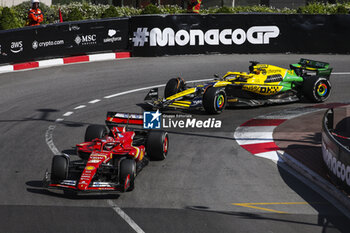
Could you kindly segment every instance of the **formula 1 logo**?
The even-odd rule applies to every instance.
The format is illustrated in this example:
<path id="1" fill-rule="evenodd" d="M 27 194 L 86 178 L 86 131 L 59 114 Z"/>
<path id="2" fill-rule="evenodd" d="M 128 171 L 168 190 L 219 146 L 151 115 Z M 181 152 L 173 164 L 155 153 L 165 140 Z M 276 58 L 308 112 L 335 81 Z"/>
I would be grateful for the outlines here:
<path id="1" fill-rule="evenodd" d="M 161 127 L 161 114 L 158 109 L 156 112 L 144 112 L 143 115 L 144 120 L 143 127 L 145 129 L 160 129 Z"/>
<path id="2" fill-rule="evenodd" d="M 270 39 L 279 37 L 280 29 L 276 26 L 253 26 L 248 29 L 247 32 L 240 28 L 234 29 L 224 29 L 220 31 L 219 29 L 211 29 L 205 32 L 199 29 L 193 29 L 188 31 L 184 30 L 180 30 L 176 32 L 171 28 L 166 28 L 162 30 L 158 28 L 154 28 L 148 31 L 148 28 L 137 28 L 137 32 L 134 32 L 133 42 L 135 47 L 141 47 L 145 46 L 145 43 L 149 43 L 149 46 L 158 46 L 162 47 L 167 46 L 176 46 L 174 45 L 183 46 L 190 45 L 190 46 L 217 45 L 223 44 L 224 45 L 233 45 L 231 44 L 241 45 L 247 41 L 252 44 L 270 44 Z"/>

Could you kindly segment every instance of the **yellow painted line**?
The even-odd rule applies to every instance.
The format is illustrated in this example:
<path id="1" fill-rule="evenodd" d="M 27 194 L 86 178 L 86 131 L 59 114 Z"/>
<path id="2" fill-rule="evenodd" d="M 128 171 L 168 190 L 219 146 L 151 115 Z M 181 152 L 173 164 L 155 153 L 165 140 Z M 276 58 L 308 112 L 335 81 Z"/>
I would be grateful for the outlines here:
<path id="1" fill-rule="evenodd" d="M 259 207 L 257 206 L 260 205 L 301 205 L 310 204 L 312 203 L 302 202 L 271 202 L 267 203 L 232 203 L 232 205 L 244 207 L 249 208 L 262 210 L 275 213 L 287 214 L 287 212 L 280 211 L 267 208 Z"/>
<path id="2" fill-rule="evenodd" d="M 257 205 L 299 205 L 308 204 L 308 202 L 271 202 L 265 203 L 261 202 L 263 203 L 243 203 L 241 204 Z M 232 203 L 235 204 L 240 204 L 238 203 Z"/>
<path id="3" fill-rule="evenodd" d="M 233 205 L 244 207 L 255 209 L 263 210 L 265 211 L 277 213 L 285 214 L 288 212 L 284 212 L 271 209 L 265 208 L 254 206 L 252 206 L 246 203 L 247 204 L 241 203 L 243 204 L 235 204 Z"/>

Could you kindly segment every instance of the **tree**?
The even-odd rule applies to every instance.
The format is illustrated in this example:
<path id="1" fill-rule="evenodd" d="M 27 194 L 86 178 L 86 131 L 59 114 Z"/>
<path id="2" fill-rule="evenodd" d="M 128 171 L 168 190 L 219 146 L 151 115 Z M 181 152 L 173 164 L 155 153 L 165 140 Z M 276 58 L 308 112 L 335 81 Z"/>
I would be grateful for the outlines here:
<path id="1" fill-rule="evenodd" d="M 4 9 L 3 7 L 2 13 L 0 17 L 0 28 L 1 30 L 5 30 L 10 29 L 23 27 L 24 25 L 23 26 L 13 10 L 7 7 L 5 7 Z"/>

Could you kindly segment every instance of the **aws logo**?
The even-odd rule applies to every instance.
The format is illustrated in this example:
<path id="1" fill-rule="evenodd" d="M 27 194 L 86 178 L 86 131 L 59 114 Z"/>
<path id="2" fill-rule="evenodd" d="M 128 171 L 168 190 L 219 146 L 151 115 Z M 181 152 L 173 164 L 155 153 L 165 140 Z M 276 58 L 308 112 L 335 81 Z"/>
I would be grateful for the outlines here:
<path id="1" fill-rule="evenodd" d="M 19 41 L 15 42 L 11 42 L 11 46 L 10 51 L 13 53 L 18 53 L 23 51 L 23 41 Z"/>

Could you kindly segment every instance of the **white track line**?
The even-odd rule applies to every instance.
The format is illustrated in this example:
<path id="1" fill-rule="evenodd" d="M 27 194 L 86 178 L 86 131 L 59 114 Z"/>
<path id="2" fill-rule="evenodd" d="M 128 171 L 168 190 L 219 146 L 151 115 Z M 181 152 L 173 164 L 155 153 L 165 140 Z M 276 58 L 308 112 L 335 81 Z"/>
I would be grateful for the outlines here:
<path id="1" fill-rule="evenodd" d="M 73 114 L 73 112 L 67 112 L 62 115 L 64 116 L 69 116 Z"/>
<path id="2" fill-rule="evenodd" d="M 107 99 L 112 98 L 119 96 L 128 94 L 136 92 L 150 89 L 155 88 L 162 87 L 166 85 L 167 84 L 160 84 L 162 85 L 147 86 L 149 87 L 140 88 L 127 91 L 106 96 L 103 98 Z M 185 81 L 188 83 L 200 82 L 212 80 L 213 79 L 201 79 L 203 80 L 199 80 Z"/>
<path id="3" fill-rule="evenodd" d="M 150 86 L 148 87 L 140 88 L 127 91 L 119 93 L 114 94 L 107 96 L 103 97 L 106 99 L 113 98 L 119 96 L 128 94 L 136 92 L 145 90 L 154 88 L 161 87 L 165 86 L 165 84 L 161 84 L 161 85 Z"/>
<path id="4" fill-rule="evenodd" d="M 94 104 L 101 101 L 100 99 L 96 99 L 88 102 L 90 104 Z"/>
<path id="5" fill-rule="evenodd" d="M 331 73 L 331 75 L 350 75 L 350 72 L 333 72 L 335 73 Z"/>
<path id="6" fill-rule="evenodd" d="M 74 108 L 75 110 L 85 108 L 87 106 L 85 105 L 80 105 Z"/>
<path id="7" fill-rule="evenodd" d="M 112 200 L 108 200 L 107 202 L 118 215 L 122 218 L 138 233 L 146 233 L 128 216 L 120 207 L 116 206 L 116 205 Z"/>
<path id="8" fill-rule="evenodd" d="M 47 130 L 45 136 L 46 143 L 51 151 L 52 151 L 53 154 L 56 155 L 60 154 L 59 150 L 57 148 L 54 144 L 53 139 L 53 132 L 56 127 L 56 125 L 50 125 Z"/>

